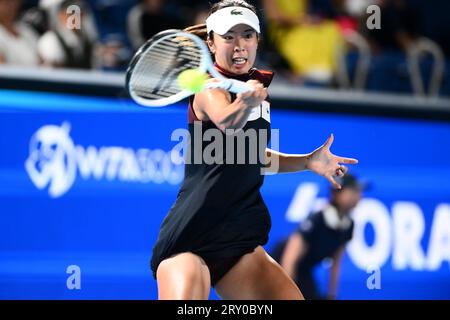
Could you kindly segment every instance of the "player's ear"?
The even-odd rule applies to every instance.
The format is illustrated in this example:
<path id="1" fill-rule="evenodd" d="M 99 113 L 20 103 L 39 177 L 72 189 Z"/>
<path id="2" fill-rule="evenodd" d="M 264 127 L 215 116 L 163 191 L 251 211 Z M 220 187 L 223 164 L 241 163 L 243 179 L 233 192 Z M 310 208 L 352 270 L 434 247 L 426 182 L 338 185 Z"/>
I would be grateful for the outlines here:
<path id="1" fill-rule="evenodd" d="M 207 41 L 207 43 L 208 47 L 212 54 L 215 54 L 216 48 L 213 40 L 212 37 L 208 36 Z"/>

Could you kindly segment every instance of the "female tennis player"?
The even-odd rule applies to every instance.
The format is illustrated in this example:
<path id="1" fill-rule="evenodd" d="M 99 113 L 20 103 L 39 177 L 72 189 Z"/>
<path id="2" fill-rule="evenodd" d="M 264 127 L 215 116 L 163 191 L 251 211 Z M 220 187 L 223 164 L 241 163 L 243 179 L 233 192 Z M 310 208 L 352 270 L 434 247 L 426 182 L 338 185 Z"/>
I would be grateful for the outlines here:
<path id="1" fill-rule="evenodd" d="M 271 222 L 269 214 L 260 192 L 264 177 L 260 168 L 267 167 L 266 163 L 233 164 L 222 162 L 212 164 L 187 162 L 185 169 L 185 177 L 176 201 L 163 221 L 158 239 L 154 247 L 151 265 L 153 273 L 157 280 L 159 299 L 208 299 L 211 286 L 215 288 L 218 295 L 225 299 L 304 299 L 301 291 L 284 271 L 265 251 L 262 246 L 267 243 Z M 189 128 L 191 135 L 191 151 L 196 134 L 203 134 L 210 129 L 216 129 L 224 138 L 226 129 L 236 129 L 245 132 L 252 130 L 270 132 L 270 118 L 268 114 L 267 89 L 273 77 L 272 72 L 258 70 L 253 68 L 257 52 L 260 28 L 255 8 L 244 1 L 224 0 L 214 5 L 205 25 L 190 27 L 188 31 L 204 37 L 214 58 L 217 70 L 226 77 L 245 81 L 253 87 L 253 91 L 240 94 L 232 94 L 222 89 L 211 89 L 200 92 L 190 99 L 189 110 Z M 343 164 L 355 164 L 358 160 L 334 156 L 329 149 L 333 141 L 332 134 L 323 146 L 306 155 L 287 155 L 267 149 L 267 142 L 262 147 L 267 159 L 279 159 L 277 173 L 310 170 L 327 178 L 336 188 L 340 187 L 333 177 L 345 175 L 347 169 Z M 231 150 L 224 147 L 223 152 L 215 155 L 225 159 Z M 208 147 L 208 142 L 202 142 L 202 151 Z M 250 150 L 245 150 L 245 157 L 248 161 Z"/>

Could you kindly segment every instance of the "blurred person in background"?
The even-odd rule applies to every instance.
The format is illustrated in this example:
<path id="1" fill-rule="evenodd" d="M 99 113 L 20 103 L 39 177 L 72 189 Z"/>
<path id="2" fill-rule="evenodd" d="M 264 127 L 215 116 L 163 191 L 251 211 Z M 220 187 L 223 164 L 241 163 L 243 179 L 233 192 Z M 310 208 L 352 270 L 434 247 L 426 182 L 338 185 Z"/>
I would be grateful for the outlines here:
<path id="1" fill-rule="evenodd" d="M 34 29 L 34 30 L 39 36 L 39 37 L 49 30 L 49 15 L 45 7 L 45 6 L 50 4 L 52 0 L 35 0 L 33 1 L 27 1 L 24 6 L 24 11 L 21 18 L 21 21 L 27 24 Z"/>
<path id="2" fill-rule="evenodd" d="M 110 33 L 102 37 L 99 44 L 96 48 L 95 56 L 97 57 L 95 67 L 96 69 L 100 69 L 104 71 L 124 71 L 127 69 L 132 53 L 128 46 L 125 45 L 126 41 L 125 36 L 119 33 Z"/>
<path id="3" fill-rule="evenodd" d="M 346 245 L 352 238 L 354 223 L 350 215 L 351 211 L 356 207 L 360 200 L 366 185 L 359 182 L 354 175 L 347 174 L 344 176 L 336 179 L 341 185 L 343 189 L 331 189 L 329 202 L 322 210 L 312 213 L 287 240 L 279 243 L 273 253 L 274 259 L 278 261 L 288 274 L 296 283 L 304 295 L 305 299 L 320 299 L 324 298 L 320 293 L 313 275 L 314 267 L 327 258 L 332 258 L 332 263 L 328 291 L 325 298 L 330 299 L 335 299 L 337 290 L 341 261 Z"/>
<path id="4" fill-rule="evenodd" d="M 269 37 L 274 46 L 287 61 L 296 78 L 319 84 L 328 84 L 332 82 L 334 74 L 337 68 L 337 54 L 343 45 L 343 38 L 339 26 L 335 20 L 337 1 L 287 0 L 262 0 L 268 25 Z"/>
<path id="5" fill-rule="evenodd" d="M 372 56 L 367 88 L 369 90 L 392 92 L 414 93 L 420 94 L 418 83 L 422 83 L 424 93 L 428 93 L 433 82 L 435 94 L 444 94 L 449 92 L 450 75 L 448 71 L 449 61 L 445 62 L 445 51 L 450 52 L 450 28 L 447 22 L 447 13 L 450 9 L 450 2 L 438 0 L 428 2 L 421 0 L 378 0 L 376 4 L 380 7 L 381 28 L 369 29 L 366 24 L 369 14 L 364 14 L 360 27 L 360 31 L 367 39 L 371 49 Z M 435 69 L 436 65 L 441 67 Z"/>
<path id="6" fill-rule="evenodd" d="M 143 43 L 157 33 L 167 29 L 182 29 L 186 24 L 185 22 L 174 14 L 167 13 L 165 0 L 141 0 L 140 3 L 135 6 L 129 11 L 127 19 L 127 31 L 129 39 L 134 49 L 138 49 Z"/>
<path id="7" fill-rule="evenodd" d="M 81 0 L 61 0 L 51 4 L 58 6 L 56 11 L 53 6 L 49 8 L 50 16 L 50 29 L 40 38 L 38 46 L 39 53 L 43 59 L 45 66 L 57 67 L 81 69 L 91 69 L 94 64 L 94 50 L 97 43 L 98 34 L 93 20 L 91 11 L 87 3 Z M 80 8 L 80 27 L 73 26 L 75 11 L 67 10 L 71 6 L 76 6 Z"/>
<path id="8" fill-rule="evenodd" d="M 385 50 L 399 50 L 406 51 L 418 35 L 418 13 L 414 10 L 413 6 L 409 5 L 406 0 L 378 0 L 377 2 L 381 10 L 382 24 L 381 29 L 368 29 L 365 25 L 365 23 L 361 25 L 361 31 L 368 39 L 373 52 L 378 53 Z M 364 22 L 369 16 L 365 15 Z"/>
<path id="9" fill-rule="evenodd" d="M 38 36 L 32 28 L 23 23 L 18 21 L 19 15 L 21 10 L 22 2 L 21 0 L 0 0 L 0 63 L 27 66 L 37 66 L 40 62 L 37 49 Z"/>

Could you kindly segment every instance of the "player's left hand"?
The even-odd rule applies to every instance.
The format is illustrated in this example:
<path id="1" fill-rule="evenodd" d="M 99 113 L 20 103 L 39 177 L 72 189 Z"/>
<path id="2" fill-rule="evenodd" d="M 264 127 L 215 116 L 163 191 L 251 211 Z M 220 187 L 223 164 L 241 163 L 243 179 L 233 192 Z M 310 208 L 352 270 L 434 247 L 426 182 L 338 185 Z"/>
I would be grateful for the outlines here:
<path id="1" fill-rule="evenodd" d="M 348 169 L 344 164 L 357 164 L 358 160 L 356 159 L 337 156 L 331 153 L 330 148 L 334 140 L 333 134 L 332 133 L 325 143 L 320 147 L 312 152 L 309 157 L 306 167 L 310 170 L 320 175 L 325 177 L 336 189 L 341 189 L 341 185 L 335 181 L 334 177 L 339 177 L 344 176 Z"/>

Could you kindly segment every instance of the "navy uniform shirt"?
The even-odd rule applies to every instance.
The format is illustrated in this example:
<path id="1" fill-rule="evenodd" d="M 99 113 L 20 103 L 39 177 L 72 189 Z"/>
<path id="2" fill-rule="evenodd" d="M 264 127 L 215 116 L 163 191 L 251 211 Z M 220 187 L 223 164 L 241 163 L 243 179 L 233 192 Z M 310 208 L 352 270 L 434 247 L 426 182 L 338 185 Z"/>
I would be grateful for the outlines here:
<path id="1" fill-rule="evenodd" d="M 312 214 L 302 222 L 297 231 L 301 234 L 308 248 L 306 253 L 297 265 L 297 272 L 308 271 L 325 258 L 332 258 L 339 248 L 347 243 L 352 237 L 354 226 L 353 220 L 347 216 L 339 219 L 336 208 L 330 205 L 320 211 Z"/>

